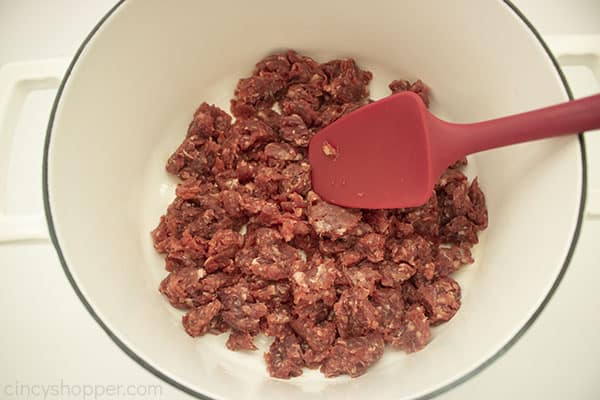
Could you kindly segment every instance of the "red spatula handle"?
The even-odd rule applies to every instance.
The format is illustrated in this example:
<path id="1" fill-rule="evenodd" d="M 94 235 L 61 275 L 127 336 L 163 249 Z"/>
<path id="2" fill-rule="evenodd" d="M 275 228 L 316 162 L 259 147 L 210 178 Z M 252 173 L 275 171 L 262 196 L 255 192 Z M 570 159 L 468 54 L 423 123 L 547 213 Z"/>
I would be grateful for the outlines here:
<path id="1" fill-rule="evenodd" d="M 450 124 L 446 127 L 460 149 L 456 149 L 459 157 L 469 154 L 493 148 L 524 142 L 576 133 L 593 129 L 600 128 L 600 94 L 548 107 L 507 117 L 471 124 Z"/>

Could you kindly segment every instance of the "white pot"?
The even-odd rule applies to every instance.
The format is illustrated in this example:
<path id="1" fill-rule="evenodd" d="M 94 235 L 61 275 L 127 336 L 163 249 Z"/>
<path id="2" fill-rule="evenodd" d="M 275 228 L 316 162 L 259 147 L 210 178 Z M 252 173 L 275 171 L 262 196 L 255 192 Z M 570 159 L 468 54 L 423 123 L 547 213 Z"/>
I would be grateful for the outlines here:
<path id="1" fill-rule="evenodd" d="M 238 78 L 249 75 L 255 62 L 273 51 L 292 48 L 323 61 L 347 55 L 374 73 L 371 94 L 376 98 L 387 94 L 386 84 L 393 79 L 422 79 L 433 89 L 432 111 L 455 122 L 467 122 L 502 116 L 568 100 L 568 89 L 552 57 L 532 27 L 511 4 L 501 1 L 377 1 L 361 2 L 307 0 L 291 4 L 279 1 L 229 2 L 145 0 L 121 2 L 97 26 L 83 44 L 63 81 L 50 121 L 45 152 L 44 187 L 47 216 L 54 244 L 73 287 L 96 321 L 126 353 L 157 376 L 199 398 L 238 399 L 362 398 L 401 399 L 428 398 L 459 384 L 489 365 L 512 345 L 535 320 L 559 282 L 574 249 L 582 213 L 585 174 L 583 144 L 577 136 L 558 138 L 485 152 L 471 157 L 470 174 L 478 176 L 488 200 L 490 223 L 474 253 L 477 262 L 457 275 L 463 289 L 463 306 L 453 320 L 435 329 L 431 343 L 422 351 L 411 355 L 391 350 L 361 378 L 326 379 L 314 371 L 286 382 L 268 377 L 260 352 L 251 355 L 231 352 L 224 347 L 225 336 L 190 339 L 180 325 L 180 316 L 156 290 L 165 273 L 162 259 L 153 249 L 149 233 L 173 197 L 175 181 L 163 170 L 166 159 L 184 137 L 193 111 L 204 100 L 226 108 Z"/>

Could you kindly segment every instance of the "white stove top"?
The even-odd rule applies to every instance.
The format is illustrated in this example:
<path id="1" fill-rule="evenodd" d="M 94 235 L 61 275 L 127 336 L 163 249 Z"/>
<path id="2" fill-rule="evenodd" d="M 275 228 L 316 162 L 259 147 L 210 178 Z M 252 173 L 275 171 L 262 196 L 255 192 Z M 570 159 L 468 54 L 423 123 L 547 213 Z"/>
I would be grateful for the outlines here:
<path id="1" fill-rule="evenodd" d="M 0 244 L 0 267 L 3 271 L 0 304 L 5 316 L 0 335 L 0 399 L 190 399 L 192 398 L 156 378 L 129 358 L 110 340 L 86 311 L 70 286 L 48 240 Z M 600 234 L 600 192 L 591 201 L 574 257 L 562 282 L 549 304 L 532 327 L 506 354 L 477 376 L 438 398 L 446 400 L 497 399 L 597 399 L 600 395 L 600 345 L 597 333 L 600 329 L 600 299 L 593 287 L 600 279 L 600 265 L 596 248 Z M 44 2 L 25 0 L 12 2 L 0 0 L 0 66 L 20 60 L 71 56 L 89 30 L 112 4 L 112 0 L 57 0 Z M 596 0 L 556 1 L 551 3 L 545 0 L 515 0 L 515 2 L 546 37 L 551 48 L 563 56 L 559 58 L 576 97 L 600 92 L 600 3 Z M 23 111 L 15 127 L 17 134 L 11 144 L 0 129 L 0 214 L 37 214 L 42 210 L 40 173 L 43 136 L 54 92 L 53 88 L 28 92 L 25 87 Z M 589 191 L 600 190 L 600 132 L 587 133 Z"/>

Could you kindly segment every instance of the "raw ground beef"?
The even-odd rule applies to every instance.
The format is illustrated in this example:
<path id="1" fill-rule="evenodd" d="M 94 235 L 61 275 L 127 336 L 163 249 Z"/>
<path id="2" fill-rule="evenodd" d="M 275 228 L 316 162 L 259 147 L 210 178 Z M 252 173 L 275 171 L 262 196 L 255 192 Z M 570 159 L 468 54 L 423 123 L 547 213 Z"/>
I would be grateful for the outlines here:
<path id="1" fill-rule="evenodd" d="M 184 141 L 167 161 L 166 171 L 181 178 L 174 199 L 152 234 L 156 251 L 165 254 L 167 275 L 160 285 L 160 291 L 174 307 L 187 310 L 182 322 L 187 333 L 192 336 L 230 332 L 226 347 L 232 350 L 254 351 L 254 337 L 261 333 L 274 338 L 265 359 L 270 376 L 288 379 L 302 374 L 304 367 L 317 368 L 327 377 L 345 374 L 355 377 L 362 374 L 383 355 L 385 345 L 411 353 L 423 349 L 431 338 L 430 327 L 451 320 L 461 305 L 461 289 L 450 274 L 473 261 L 470 250 L 478 241 L 478 232 L 486 228 L 488 221 L 484 195 L 476 178 L 470 184 L 461 169 L 467 162 L 465 158 L 451 165 L 438 182 L 428 202 L 421 207 L 389 210 L 346 209 L 325 202 L 312 192 L 307 152 L 312 135 L 338 118 L 370 102 L 368 87 L 372 74 L 359 68 L 352 59 L 335 60 L 322 64 L 292 51 L 267 57 L 257 64 L 252 76 L 240 80 L 230 104 L 234 119 L 220 108 L 204 103 L 195 111 Z M 389 86 L 392 92 L 413 90 L 429 105 L 429 89 L 422 81 L 395 80 Z M 335 158 L 335 151 L 327 147 L 323 150 Z"/>

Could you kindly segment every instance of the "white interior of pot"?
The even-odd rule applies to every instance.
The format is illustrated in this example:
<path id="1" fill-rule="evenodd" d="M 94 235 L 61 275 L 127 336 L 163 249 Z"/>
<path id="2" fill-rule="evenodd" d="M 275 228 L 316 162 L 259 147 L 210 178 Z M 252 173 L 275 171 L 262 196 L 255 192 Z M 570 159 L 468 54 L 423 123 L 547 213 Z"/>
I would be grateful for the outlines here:
<path id="1" fill-rule="evenodd" d="M 309 393 L 333 399 L 370 396 L 376 389 L 380 398 L 407 399 L 443 386 L 477 367 L 507 343 L 532 315 L 556 279 L 570 245 L 577 219 L 581 186 L 581 158 L 576 136 L 485 152 L 471 157 L 470 173 L 477 173 L 488 201 L 490 224 L 475 252 L 477 263 L 457 275 L 463 287 L 463 306 L 453 320 L 435 330 L 433 340 L 425 350 L 408 356 L 392 349 L 362 377 L 326 379 L 314 370 L 288 382 L 268 378 L 260 351 L 251 354 L 231 352 L 224 347 L 226 335 L 192 339 L 181 329 L 180 316 L 156 290 L 165 273 L 162 258 L 154 253 L 149 234 L 173 196 L 175 181 L 164 172 L 164 162 L 184 137 L 191 114 L 202 101 L 217 103 L 226 109 L 237 79 L 250 73 L 255 61 L 276 50 L 292 48 L 323 61 L 340 56 L 355 58 L 359 64 L 375 73 L 371 94 L 376 98 L 387 94 L 387 83 L 393 79 L 423 79 L 433 90 L 432 111 L 458 122 L 474 121 L 515 113 L 567 99 L 556 71 L 530 30 L 503 2 L 464 2 L 373 1 L 355 6 L 343 1 L 305 1 L 292 7 L 280 2 L 216 2 L 180 1 L 176 7 L 165 1 L 126 2 L 98 31 L 77 62 L 61 98 L 52 133 L 49 157 L 49 199 L 59 244 L 76 283 L 99 317 L 130 349 L 155 368 L 189 388 L 216 398 L 305 398 Z"/>

